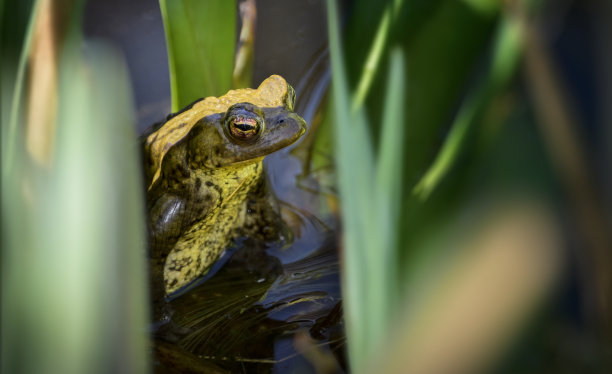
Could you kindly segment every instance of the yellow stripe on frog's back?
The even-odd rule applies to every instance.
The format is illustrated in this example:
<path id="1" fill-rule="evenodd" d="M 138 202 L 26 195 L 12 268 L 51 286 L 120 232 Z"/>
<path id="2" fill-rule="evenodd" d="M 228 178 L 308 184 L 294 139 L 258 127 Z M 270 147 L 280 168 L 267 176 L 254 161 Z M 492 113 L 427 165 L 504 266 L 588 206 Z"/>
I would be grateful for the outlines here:
<path id="1" fill-rule="evenodd" d="M 260 107 L 273 107 L 284 106 L 290 88 L 285 79 L 277 75 L 272 75 L 261 83 L 257 89 L 241 89 L 231 90 L 221 97 L 208 97 L 194 104 L 192 108 L 173 117 L 159 129 L 148 136 L 145 144 L 146 150 L 152 163 L 151 168 L 152 179 L 149 188 L 154 185 L 160 175 L 163 158 L 170 148 L 186 136 L 198 120 L 213 114 L 226 112 L 229 107 L 239 102 L 248 102 Z"/>

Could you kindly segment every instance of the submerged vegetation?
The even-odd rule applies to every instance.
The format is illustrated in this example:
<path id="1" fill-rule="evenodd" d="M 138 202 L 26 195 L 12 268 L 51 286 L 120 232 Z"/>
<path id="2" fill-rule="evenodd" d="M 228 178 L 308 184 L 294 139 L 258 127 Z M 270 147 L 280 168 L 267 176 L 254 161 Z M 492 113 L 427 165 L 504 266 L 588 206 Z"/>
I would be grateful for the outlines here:
<path id="1" fill-rule="evenodd" d="M 305 157 L 304 177 L 317 194 L 308 202 L 283 201 L 283 216 L 294 230 L 325 233 L 320 240 L 297 239 L 297 249 L 267 248 L 262 257 L 271 270 L 265 277 L 242 266 L 253 259 L 237 257 L 197 290 L 199 297 L 173 299 L 178 323 L 190 329 L 179 345 L 192 354 L 178 354 L 173 346 L 160 343 L 154 352 L 174 367 L 218 371 L 229 368 L 252 368 L 265 371 L 300 354 L 306 358 L 298 363 L 318 372 L 345 370 L 356 373 L 601 372 L 612 367 L 612 312 L 612 243 L 609 232 L 609 193 L 597 186 L 611 178 L 602 152 L 607 146 L 603 107 L 612 89 L 591 76 L 585 87 L 574 82 L 589 76 L 582 65 L 570 74 L 556 54 L 545 24 L 552 1 L 406 0 L 340 2 L 329 0 L 320 5 L 327 16 L 331 85 L 311 124 L 311 133 L 294 153 Z M 148 345 L 145 234 L 139 166 L 129 74 L 120 54 L 110 45 L 83 37 L 83 1 L 38 0 L 0 3 L 2 51 L 2 372 L 148 372 L 152 368 Z M 251 80 L 257 1 L 160 0 L 169 62 L 171 110 L 175 112 L 199 97 L 220 95 Z M 271 351 L 265 344 L 290 331 L 283 352 Z M 593 45 L 602 43 L 605 26 L 592 5 L 590 17 L 599 22 Z M 611 74 L 610 64 L 590 61 L 600 74 Z M 593 106 L 583 104 L 596 96 L 588 91 L 596 85 L 602 95 Z M 305 200 L 312 196 L 301 192 L 286 195 Z M 336 288 L 340 268 L 342 303 Z M 242 350 L 245 335 L 254 346 Z M 346 347 L 348 369 L 339 354 Z M 297 251 L 312 251 L 312 256 L 298 257 Z M 235 366 L 214 364 L 234 359 Z M 569 23 L 574 15 L 565 12 L 563 20 Z M 586 9 L 569 0 L 564 5 Z M 237 12 L 247 2 L 253 9 Z"/>

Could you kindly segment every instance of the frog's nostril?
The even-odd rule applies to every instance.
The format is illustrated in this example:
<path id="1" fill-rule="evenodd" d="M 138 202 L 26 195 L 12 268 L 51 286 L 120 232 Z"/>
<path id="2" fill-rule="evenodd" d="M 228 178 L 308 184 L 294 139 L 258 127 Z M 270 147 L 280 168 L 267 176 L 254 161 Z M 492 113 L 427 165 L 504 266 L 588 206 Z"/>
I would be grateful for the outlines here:
<path id="1" fill-rule="evenodd" d="M 277 124 L 280 124 L 284 123 L 285 120 L 283 119 L 279 119 L 277 122 Z"/>

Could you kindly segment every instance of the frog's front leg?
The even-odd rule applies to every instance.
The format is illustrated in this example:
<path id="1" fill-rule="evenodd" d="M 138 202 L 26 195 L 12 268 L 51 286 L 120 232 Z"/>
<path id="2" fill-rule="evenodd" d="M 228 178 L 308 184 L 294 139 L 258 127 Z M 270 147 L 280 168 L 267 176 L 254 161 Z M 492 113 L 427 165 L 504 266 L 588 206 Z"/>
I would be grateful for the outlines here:
<path id="1" fill-rule="evenodd" d="M 277 199 L 270 190 L 266 179 L 262 177 L 254 188 L 250 192 L 244 202 L 243 212 L 244 218 L 240 225 L 236 230 L 236 236 L 241 236 L 250 237 L 266 241 L 287 240 L 290 236 L 287 228 L 282 221 L 279 210 Z"/>
<path id="2" fill-rule="evenodd" d="M 155 291 L 163 290 L 163 270 L 166 257 L 176 243 L 182 232 L 185 212 L 185 204 L 184 200 L 172 194 L 164 193 L 154 200 L 149 202 L 149 212 L 148 221 L 149 241 L 151 261 L 151 275 L 154 281 Z"/>
<path id="3" fill-rule="evenodd" d="M 170 250 L 174 245 L 184 229 L 185 213 L 185 203 L 183 199 L 171 194 L 162 194 L 151 206 L 149 210 L 149 236 L 154 257 L 165 258 Z"/>

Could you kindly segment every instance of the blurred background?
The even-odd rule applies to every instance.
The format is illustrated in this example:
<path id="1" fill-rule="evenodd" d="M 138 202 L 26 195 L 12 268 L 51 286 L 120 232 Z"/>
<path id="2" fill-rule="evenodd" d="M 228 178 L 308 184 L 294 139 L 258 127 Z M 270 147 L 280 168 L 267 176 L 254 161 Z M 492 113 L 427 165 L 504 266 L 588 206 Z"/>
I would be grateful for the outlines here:
<path id="1" fill-rule="evenodd" d="M 326 282 L 267 285 L 267 298 L 254 302 L 283 324 L 284 338 L 272 337 L 274 349 L 265 356 L 233 356 L 235 366 L 194 355 L 170 354 L 192 371 L 453 373 L 608 373 L 612 368 L 612 146 L 612 52 L 608 46 L 612 29 L 612 3 L 605 0 L 493 0 L 285 1 L 42 0 L 1 3 L 2 157 L 2 372 L 142 372 L 167 370 L 149 342 L 146 240 L 138 136 L 151 126 L 199 97 L 220 96 L 229 89 L 257 85 L 271 74 L 281 74 L 297 91 L 296 111 L 308 121 L 309 131 L 296 147 L 265 159 L 271 183 L 284 208 L 283 216 L 297 234 L 293 248 L 267 251 L 282 262 L 286 274 L 298 264 Z M 290 298 L 304 306 L 280 318 L 277 304 Z M 255 14 L 239 10 L 243 3 L 255 5 Z M 311 261 L 321 247 L 332 254 Z M 317 317 L 303 317 L 317 304 Z M 325 331 L 317 338 L 313 326 Z"/>

